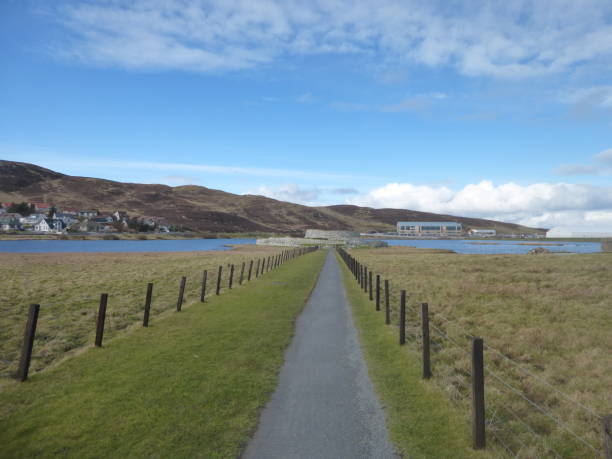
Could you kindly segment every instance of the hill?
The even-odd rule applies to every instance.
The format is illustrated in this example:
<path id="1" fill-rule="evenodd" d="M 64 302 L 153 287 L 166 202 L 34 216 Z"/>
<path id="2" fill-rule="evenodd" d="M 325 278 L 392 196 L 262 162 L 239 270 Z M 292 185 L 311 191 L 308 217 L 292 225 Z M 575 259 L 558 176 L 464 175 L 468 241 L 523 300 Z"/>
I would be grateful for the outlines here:
<path id="1" fill-rule="evenodd" d="M 169 223 L 198 231 L 209 232 L 270 232 L 290 234 L 298 234 L 309 228 L 324 229 L 348 229 L 360 231 L 393 231 L 397 221 L 417 220 L 436 221 L 458 221 L 467 229 L 474 227 L 494 228 L 503 233 L 533 232 L 538 230 L 518 225 L 494 221 L 398 209 L 378 209 L 348 205 L 312 207 L 280 201 L 262 196 L 240 195 L 194 185 L 171 187 L 167 185 L 126 183 L 96 178 L 69 176 L 31 164 L 0 160 L 0 202 L 50 202 L 62 207 L 99 209 L 103 214 L 121 210 L 133 215 L 165 217 Z"/>

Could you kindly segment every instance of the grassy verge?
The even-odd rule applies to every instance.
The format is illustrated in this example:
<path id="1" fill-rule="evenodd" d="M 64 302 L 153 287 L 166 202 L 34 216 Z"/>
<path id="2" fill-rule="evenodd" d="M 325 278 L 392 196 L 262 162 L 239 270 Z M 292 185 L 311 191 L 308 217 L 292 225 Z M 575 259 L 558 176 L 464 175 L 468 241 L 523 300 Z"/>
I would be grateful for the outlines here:
<path id="1" fill-rule="evenodd" d="M 109 301 L 105 334 L 110 337 L 116 336 L 132 325 L 141 321 L 147 282 L 154 282 L 152 320 L 164 312 L 175 309 L 181 275 L 187 277 L 185 297 L 188 301 L 199 298 L 203 270 L 208 270 L 207 293 L 214 293 L 219 265 L 223 266 L 221 290 L 227 290 L 230 264 L 235 264 L 234 285 L 238 283 L 242 262 L 253 260 L 263 259 L 281 252 L 280 247 L 240 246 L 232 250 L 224 251 L 165 253 L 67 253 L 3 254 L 0 267 L 0 384 L 16 370 L 28 305 L 35 302 L 41 305 L 41 310 L 31 370 L 35 372 L 48 367 L 66 356 L 93 342 L 100 293 L 109 293 Z"/>
<path id="2" fill-rule="evenodd" d="M 612 371 L 612 344 L 610 302 L 612 295 L 612 255 L 606 253 L 562 255 L 476 255 L 426 254 L 399 248 L 351 250 L 359 260 L 391 284 L 392 321 L 396 324 L 400 289 L 406 289 L 408 296 L 407 320 L 409 337 L 420 340 L 418 303 L 428 301 L 432 320 L 432 361 L 436 382 L 448 397 L 464 411 L 469 412 L 470 359 L 468 353 L 471 335 L 482 337 L 486 345 L 501 351 L 507 358 L 489 348 L 485 351 L 487 414 L 489 438 L 496 437 L 515 453 L 520 451 L 521 457 L 590 457 L 597 454 L 581 440 L 601 450 L 602 434 L 598 417 L 612 413 Z"/>
<path id="3" fill-rule="evenodd" d="M 57 367 L 33 376 L 28 382 L 11 384 L 0 396 L 0 441 L 3 457 L 65 456 L 70 457 L 235 457 L 256 427 L 259 412 L 275 387 L 284 352 L 293 334 L 294 320 L 303 307 L 325 259 L 322 251 L 291 261 L 260 279 L 204 304 L 197 303 L 133 333 L 108 342 L 102 349 L 92 348 Z"/>
<path id="4" fill-rule="evenodd" d="M 465 416 L 460 414 L 432 383 L 422 380 L 420 363 L 417 358 L 398 345 L 397 327 L 384 325 L 384 312 L 376 312 L 367 297 L 355 282 L 342 260 L 338 258 L 342 268 L 344 282 L 348 297 L 353 309 L 353 315 L 368 366 L 369 372 L 377 392 L 386 410 L 388 427 L 392 441 L 404 456 L 412 458 L 481 458 L 490 457 L 488 452 L 478 452 L 471 449 L 471 436 L 469 424 L 465 421 Z"/>

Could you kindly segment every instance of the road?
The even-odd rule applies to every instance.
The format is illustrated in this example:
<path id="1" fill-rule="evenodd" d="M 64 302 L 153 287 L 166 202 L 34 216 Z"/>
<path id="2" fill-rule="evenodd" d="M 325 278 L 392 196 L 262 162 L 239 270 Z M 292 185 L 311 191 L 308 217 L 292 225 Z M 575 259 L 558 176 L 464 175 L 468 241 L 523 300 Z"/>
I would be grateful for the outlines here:
<path id="1" fill-rule="evenodd" d="M 284 458 L 334 458 L 397 458 L 386 429 L 384 413 L 372 386 L 353 323 L 338 263 L 330 250 L 317 283 L 305 308 L 297 320 L 295 336 L 285 355 L 285 362 L 280 373 L 278 387 L 262 413 L 257 431 L 243 453 L 242 458 Z"/>

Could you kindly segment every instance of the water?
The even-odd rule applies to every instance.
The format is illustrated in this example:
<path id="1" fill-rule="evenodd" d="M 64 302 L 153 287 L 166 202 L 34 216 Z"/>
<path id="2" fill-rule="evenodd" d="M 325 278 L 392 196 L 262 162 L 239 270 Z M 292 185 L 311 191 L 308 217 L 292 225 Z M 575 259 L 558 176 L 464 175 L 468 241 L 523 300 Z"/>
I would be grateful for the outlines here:
<path id="1" fill-rule="evenodd" d="M 601 252 L 601 244 L 598 242 L 574 242 L 547 240 L 538 241 L 514 240 L 509 241 L 497 240 L 417 240 L 413 239 L 409 240 L 384 239 L 391 246 L 409 246 L 425 248 L 447 249 L 462 254 L 524 254 L 536 247 L 543 247 L 553 252 L 588 253 L 592 253 Z M 546 244 L 559 244 L 557 245 L 548 245 Z"/>
<path id="2" fill-rule="evenodd" d="M 23 253 L 69 252 L 183 252 L 194 251 L 227 250 L 232 248 L 225 245 L 255 244 L 255 239 L 184 239 L 180 240 L 90 240 L 34 240 L 0 241 L 0 252 Z"/>
<path id="3" fill-rule="evenodd" d="M 68 252 L 177 252 L 217 250 L 230 250 L 226 245 L 255 244 L 255 239 L 185 239 L 183 240 L 98 240 L 90 241 L 68 240 L 36 240 L 0 241 L 0 252 L 25 253 Z M 554 252 L 593 253 L 601 251 L 601 244 L 597 242 L 533 241 L 518 240 L 514 241 L 507 241 L 487 240 L 483 241 L 467 240 L 408 240 L 386 239 L 390 246 L 410 246 L 428 248 L 448 249 L 463 254 L 523 254 L 536 247 L 540 246 Z M 552 246 L 544 245 L 549 243 L 560 244 Z M 527 243 L 536 245 L 523 245 Z"/>

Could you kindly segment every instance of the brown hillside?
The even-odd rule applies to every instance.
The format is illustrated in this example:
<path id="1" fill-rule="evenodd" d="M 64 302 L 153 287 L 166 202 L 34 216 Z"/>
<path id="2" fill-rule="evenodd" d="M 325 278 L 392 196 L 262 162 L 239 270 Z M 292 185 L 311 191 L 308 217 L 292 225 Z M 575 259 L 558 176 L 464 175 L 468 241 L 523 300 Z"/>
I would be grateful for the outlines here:
<path id="1" fill-rule="evenodd" d="M 311 207 L 279 201 L 261 196 L 239 195 L 199 186 L 186 186 L 172 187 L 164 185 L 124 183 L 101 179 L 69 176 L 30 164 L 0 160 L 0 202 L 36 201 L 53 203 L 61 207 L 95 208 L 106 214 L 120 209 L 132 215 L 140 215 L 165 217 L 169 223 L 200 231 L 217 232 L 263 232 L 300 233 L 309 228 L 328 229 L 351 229 L 361 231 L 389 231 L 394 229 L 396 221 L 405 220 L 458 221 L 466 227 L 493 227 L 503 232 L 534 231 L 520 226 L 506 223 L 397 209 L 376 209 L 345 205 L 321 207 Z"/>

